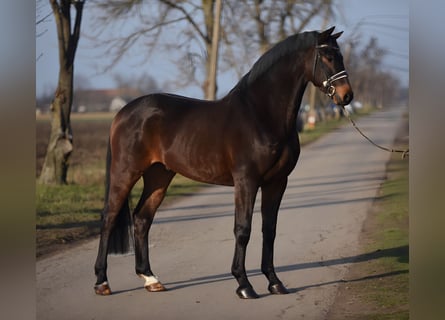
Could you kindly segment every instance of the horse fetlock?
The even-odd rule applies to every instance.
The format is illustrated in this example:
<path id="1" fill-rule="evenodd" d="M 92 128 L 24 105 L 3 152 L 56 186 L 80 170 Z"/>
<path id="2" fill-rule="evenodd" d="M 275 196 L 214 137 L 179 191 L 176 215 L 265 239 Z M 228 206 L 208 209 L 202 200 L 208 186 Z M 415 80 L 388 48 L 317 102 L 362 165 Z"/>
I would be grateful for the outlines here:
<path id="1" fill-rule="evenodd" d="M 106 273 L 106 269 L 105 269 L 101 267 L 100 268 L 96 267 L 95 270 L 96 280 L 95 286 L 101 285 L 102 284 L 106 284 L 108 280 L 107 277 Z"/>
<path id="2" fill-rule="evenodd" d="M 274 267 L 269 265 L 270 264 L 262 264 L 261 267 L 261 271 L 267 278 L 269 280 L 275 279 L 276 277 L 274 269 Z"/>

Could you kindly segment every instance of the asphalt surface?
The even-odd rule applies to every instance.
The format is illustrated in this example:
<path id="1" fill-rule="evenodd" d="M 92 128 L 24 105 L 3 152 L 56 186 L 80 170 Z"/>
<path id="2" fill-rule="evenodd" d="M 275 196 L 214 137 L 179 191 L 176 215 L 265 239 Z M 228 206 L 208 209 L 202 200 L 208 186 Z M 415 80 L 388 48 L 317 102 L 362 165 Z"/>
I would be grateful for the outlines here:
<path id="1" fill-rule="evenodd" d="M 134 274 L 134 255 L 110 256 L 108 262 L 108 276 L 113 295 L 105 297 L 94 295 L 95 278 L 93 269 L 98 245 L 98 238 L 74 248 L 36 261 L 37 293 L 37 319 L 237 319 L 324 319 L 334 301 L 339 284 L 358 255 L 363 254 L 358 247 L 358 240 L 363 222 L 385 177 L 385 166 L 390 154 L 374 147 L 361 137 L 350 125 L 346 125 L 302 149 L 300 160 L 291 176 L 280 209 L 275 247 L 275 266 L 279 277 L 292 293 L 279 296 L 268 294 L 267 281 L 260 271 L 261 249 L 261 216 L 258 211 L 261 192 L 257 197 L 251 238 L 247 251 L 246 266 L 250 281 L 261 298 L 254 300 L 240 300 L 235 293 L 237 284 L 230 271 L 234 248 L 233 223 L 233 188 L 212 186 L 159 210 L 150 234 L 150 253 L 152 269 L 169 291 L 149 294 L 143 287 L 144 282 Z M 405 107 L 389 109 L 358 120 L 357 125 L 378 143 L 391 146 Z"/>

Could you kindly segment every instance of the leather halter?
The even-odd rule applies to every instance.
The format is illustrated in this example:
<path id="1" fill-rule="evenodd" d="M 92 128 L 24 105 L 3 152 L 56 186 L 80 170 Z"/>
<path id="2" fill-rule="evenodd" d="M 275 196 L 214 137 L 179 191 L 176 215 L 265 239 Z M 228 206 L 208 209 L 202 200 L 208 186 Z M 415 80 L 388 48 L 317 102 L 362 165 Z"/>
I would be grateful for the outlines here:
<path id="1" fill-rule="evenodd" d="M 340 71 L 329 77 L 327 75 L 324 69 L 322 69 L 323 72 L 327 80 L 323 81 L 322 85 L 325 90 L 326 95 L 327 95 L 331 98 L 335 95 L 336 91 L 335 87 L 333 85 L 334 82 L 344 78 L 347 78 L 348 76 L 347 72 L 344 70 Z M 316 45 L 315 47 L 316 53 L 314 61 L 313 70 L 313 75 L 315 79 L 315 76 L 316 68 L 319 58 L 320 60 L 320 54 L 319 49 L 325 48 L 329 48 L 328 47 L 332 49 L 339 50 L 338 48 L 332 47 L 326 44 L 321 44 L 323 45 Z"/>

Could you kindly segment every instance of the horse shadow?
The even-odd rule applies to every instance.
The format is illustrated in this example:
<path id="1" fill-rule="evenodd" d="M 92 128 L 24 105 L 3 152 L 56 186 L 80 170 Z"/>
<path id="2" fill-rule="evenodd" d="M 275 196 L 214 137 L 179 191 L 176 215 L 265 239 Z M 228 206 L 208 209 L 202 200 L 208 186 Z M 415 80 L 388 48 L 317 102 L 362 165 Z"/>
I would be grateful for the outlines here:
<path id="1" fill-rule="evenodd" d="M 386 257 L 396 257 L 400 263 L 408 263 L 409 258 L 408 257 L 409 245 L 379 250 L 348 257 L 334 259 L 281 266 L 276 267 L 275 269 L 277 273 L 294 271 L 345 264 L 355 263 L 373 260 Z M 167 283 L 165 284 L 169 290 L 178 290 L 190 287 L 202 285 L 224 281 L 233 280 L 233 277 L 231 273 L 224 273 L 222 274 L 212 275 L 181 281 Z M 371 280 L 371 279 L 388 277 L 408 273 L 408 270 L 400 270 L 390 272 L 365 276 L 355 279 L 346 280 L 342 279 L 336 280 L 294 288 L 287 288 L 292 294 L 306 289 L 339 283 L 344 283 Z M 247 276 L 255 276 L 262 275 L 261 269 L 253 269 L 247 271 Z"/>
<path id="2" fill-rule="evenodd" d="M 374 260 L 386 257 L 395 257 L 401 263 L 408 263 L 409 259 L 408 255 L 409 249 L 409 245 L 378 250 L 353 256 L 320 261 L 302 263 L 283 266 L 277 266 L 275 269 L 277 273 L 295 271 L 323 267 L 346 264 L 356 263 Z M 226 281 L 232 281 L 234 279 L 231 273 L 217 274 L 194 278 L 186 280 L 164 283 L 168 291 L 179 290 L 191 287 Z M 349 283 L 365 281 L 380 278 L 384 278 L 409 273 L 409 270 L 397 270 L 384 273 L 369 275 L 353 279 L 340 279 L 307 285 L 302 287 L 288 288 L 290 293 L 296 293 L 307 289 L 321 287 L 334 284 L 343 283 Z M 122 294 L 146 289 L 140 286 L 133 288 L 113 291 L 113 295 Z M 263 275 L 260 269 L 247 270 L 247 275 L 250 277 Z"/>

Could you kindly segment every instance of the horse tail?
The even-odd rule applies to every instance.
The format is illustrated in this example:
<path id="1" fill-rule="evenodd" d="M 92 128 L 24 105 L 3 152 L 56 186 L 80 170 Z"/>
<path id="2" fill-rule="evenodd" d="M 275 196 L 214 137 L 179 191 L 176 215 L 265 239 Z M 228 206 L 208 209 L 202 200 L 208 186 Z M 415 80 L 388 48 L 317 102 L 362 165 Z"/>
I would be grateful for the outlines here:
<path id="1" fill-rule="evenodd" d="M 131 252 L 133 249 L 133 234 L 132 221 L 128 197 L 124 202 L 118 214 L 113 228 L 110 234 L 108 245 L 108 253 L 115 254 L 123 254 Z M 108 143 L 106 161 L 105 189 L 104 204 L 104 209 L 102 213 L 102 221 L 105 219 L 108 212 L 107 208 L 108 204 L 110 187 L 110 180 L 111 154 L 110 139 Z"/>

